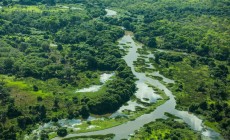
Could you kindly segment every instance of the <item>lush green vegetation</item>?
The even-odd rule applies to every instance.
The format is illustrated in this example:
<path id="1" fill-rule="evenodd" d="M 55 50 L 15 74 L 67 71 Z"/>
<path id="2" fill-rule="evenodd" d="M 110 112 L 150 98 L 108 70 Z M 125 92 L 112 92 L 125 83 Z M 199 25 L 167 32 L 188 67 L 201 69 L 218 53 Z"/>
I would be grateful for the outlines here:
<path id="1" fill-rule="evenodd" d="M 106 18 L 105 21 L 116 25 L 122 25 L 129 30 L 133 31 L 136 39 L 152 50 L 152 48 L 163 49 L 156 53 L 152 51 L 155 55 L 155 60 L 152 60 L 152 65 L 164 75 L 172 79 L 176 80 L 176 84 L 172 88 L 173 92 L 176 96 L 178 107 L 182 110 L 187 110 L 197 114 L 206 120 L 205 124 L 219 132 L 228 140 L 230 129 L 229 120 L 230 114 L 229 109 L 230 87 L 229 83 L 230 77 L 229 71 L 230 49 L 230 33 L 230 22 L 229 15 L 230 3 L 226 0 L 207 0 L 203 1 L 195 0 L 179 0 L 175 1 L 169 0 L 119 0 L 115 1 L 107 0 L 102 0 L 104 4 L 115 7 L 126 7 L 126 11 L 123 16 L 116 19 L 112 19 Z M 146 66 L 143 65 L 144 59 L 140 58 L 136 63 L 138 71 L 147 71 Z"/>
<path id="2" fill-rule="evenodd" d="M 85 3 L 85 5 L 73 4 L 60 5 L 48 7 L 44 5 L 28 6 L 28 4 L 23 6 L 18 4 L 1 8 L 0 21 L 0 59 L 1 95 L 0 101 L 1 105 L 0 109 L 2 122 L 0 126 L 0 139 L 22 139 L 23 135 L 32 131 L 36 123 L 41 122 L 55 121 L 60 118 L 68 118 L 70 119 L 79 117 L 86 118 L 91 114 L 104 114 L 113 112 L 117 109 L 131 97 L 135 90 L 134 79 L 130 69 L 121 58 L 120 50 L 116 46 L 115 41 L 123 35 L 124 31 L 118 27 L 109 25 L 96 18 L 100 16 L 106 15 L 103 7 L 93 6 L 89 3 Z M 96 84 L 101 84 L 99 80 L 100 74 L 105 73 L 115 73 L 113 79 L 105 84 L 100 90 L 94 93 L 75 93 L 76 90 L 81 88 Z M 64 131 L 60 129 L 58 135 L 65 135 Z M 22 4 L 23 0 L 18 3 Z M 65 6 L 70 8 L 62 8 Z"/>
<path id="3" fill-rule="evenodd" d="M 229 101 L 229 83 L 228 72 L 228 68 L 225 62 L 218 61 L 214 59 L 209 59 L 209 60 L 201 57 L 196 55 L 184 55 L 181 53 L 179 53 L 183 58 L 183 60 L 179 62 L 173 62 L 162 59 L 159 60 L 161 66 L 161 70 L 163 74 L 173 78 L 173 79 L 177 80 L 175 85 L 171 88 L 173 91 L 175 93 L 178 105 L 177 107 L 182 110 L 188 110 L 191 112 L 201 115 L 202 118 L 205 118 L 206 124 L 210 127 L 220 132 L 228 138 L 229 126 L 228 124 L 229 120 L 229 108 L 230 110 Z M 174 52 L 174 56 L 179 54 Z M 193 63 L 195 60 L 195 64 Z M 171 53 L 164 53 L 167 54 Z"/>
<path id="4" fill-rule="evenodd" d="M 124 26 L 127 30 L 134 31 L 135 39 L 145 45 L 139 52 L 144 54 L 148 51 L 154 52 L 155 59 L 149 59 L 156 69 L 148 69 L 144 59 L 140 58 L 135 62 L 136 70 L 148 73 L 157 70 L 167 77 L 176 80 L 175 85 L 168 85 L 176 96 L 178 109 L 185 110 L 195 113 L 204 119 L 206 125 L 221 133 L 227 140 L 230 136 L 230 104 L 229 100 L 230 86 L 230 76 L 229 72 L 230 64 L 230 17 L 230 2 L 226 0 L 135 0 L 61 0 L 21 0 L 17 1 L 5 0 L 0 0 L 0 26 L 0 117 L 1 121 L 0 128 L 0 139 L 21 139 L 25 133 L 30 133 L 34 128 L 36 123 L 41 122 L 56 121 L 60 118 L 86 118 L 91 114 L 104 114 L 113 112 L 130 99 L 135 90 L 134 79 L 130 69 L 121 58 L 123 53 L 119 49 L 115 42 L 124 35 L 124 31 L 118 26 Z M 143 139 L 154 138 L 184 138 L 184 134 L 189 135 L 191 139 L 199 139 L 198 135 L 190 131 L 185 124 L 169 119 L 146 125 L 135 138 Z M 98 91 L 93 93 L 75 93 L 76 89 L 87 87 L 91 85 L 100 84 L 99 75 L 105 72 L 110 73 L 115 71 L 115 76 Z M 113 17 L 105 17 L 105 7 L 112 7 L 119 12 L 119 16 Z M 146 111 L 141 109 L 136 114 L 128 111 L 124 113 L 133 115 L 133 119 Z M 147 110 L 152 110 L 164 101 L 160 101 L 155 105 L 151 106 Z M 58 136 L 66 135 L 66 130 L 60 129 Z M 157 132 L 151 129 L 157 126 Z M 44 138 L 47 138 L 47 134 L 43 134 Z M 116 125 L 120 124 L 112 122 Z"/>
<path id="5" fill-rule="evenodd" d="M 143 126 L 139 131 L 135 133 L 135 135 L 130 139 L 137 140 L 141 140 L 145 139 L 146 140 L 155 139 L 160 140 L 158 139 L 176 140 L 181 140 L 179 139 L 188 140 L 200 140 L 201 138 L 200 134 L 195 132 L 188 127 L 183 121 L 179 120 L 175 120 L 171 118 L 165 120 L 161 119 L 155 121 L 157 122 L 152 122 Z"/>

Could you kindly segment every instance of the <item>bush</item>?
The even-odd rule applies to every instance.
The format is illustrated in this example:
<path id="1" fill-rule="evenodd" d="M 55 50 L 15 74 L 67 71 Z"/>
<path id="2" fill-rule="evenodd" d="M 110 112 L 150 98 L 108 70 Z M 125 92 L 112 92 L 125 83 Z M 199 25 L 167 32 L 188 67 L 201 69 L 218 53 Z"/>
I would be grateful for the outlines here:
<path id="1" fill-rule="evenodd" d="M 33 91 L 38 91 L 39 90 L 37 86 L 35 85 L 33 85 Z"/>
<path id="2" fill-rule="evenodd" d="M 38 96 L 37 99 L 38 102 L 42 101 L 44 99 L 42 97 Z"/>
<path id="3" fill-rule="evenodd" d="M 57 135 L 61 137 L 65 137 L 67 135 L 67 131 L 66 128 L 59 128 L 57 131 Z"/>

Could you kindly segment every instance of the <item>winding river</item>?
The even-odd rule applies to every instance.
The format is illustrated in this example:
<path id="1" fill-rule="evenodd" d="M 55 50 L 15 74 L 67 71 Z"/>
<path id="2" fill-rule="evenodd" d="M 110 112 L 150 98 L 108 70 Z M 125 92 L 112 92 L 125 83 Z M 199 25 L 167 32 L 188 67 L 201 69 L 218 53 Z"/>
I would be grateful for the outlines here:
<path id="1" fill-rule="evenodd" d="M 145 114 L 137 118 L 136 120 L 132 121 L 110 128 L 103 130 L 96 131 L 76 134 L 70 134 L 65 137 L 66 138 L 71 138 L 69 137 L 88 135 L 86 136 L 93 135 L 103 135 L 112 133 L 115 134 L 114 140 L 126 139 L 137 130 L 145 124 L 152 122 L 159 118 L 168 118 L 163 114 L 166 112 L 170 113 L 184 120 L 192 129 L 196 131 L 200 131 L 202 134 L 202 139 L 206 139 L 215 140 L 222 139 L 219 133 L 215 132 L 210 129 L 206 128 L 203 124 L 201 119 L 200 119 L 194 115 L 189 113 L 186 111 L 180 111 L 176 109 L 175 110 L 176 102 L 176 101 L 171 91 L 163 84 L 157 80 L 153 79 L 149 77 L 144 73 L 140 73 L 135 71 L 134 63 L 140 55 L 139 55 L 137 51 L 137 50 L 142 47 L 136 43 L 135 42 L 130 34 L 126 34 L 119 41 L 120 45 L 118 46 L 121 46 L 125 44 L 129 46 L 127 54 L 123 58 L 129 67 L 131 67 L 133 73 L 136 77 L 138 79 L 136 83 L 138 90 L 136 94 L 135 94 L 138 98 L 142 99 L 141 93 L 143 92 L 138 92 L 144 86 L 137 86 L 140 85 L 147 84 L 147 83 L 155 87 L 156 87 L 165 92 L 165 94 L 170 98 L 165 103 L 159 106 L 153 111 L 149 114 Z M 149 94 L 143 96 L 147 97 L 155 101 L 158 97 L 154 94 L 154 90 L 152 90 L 152 95 L 149 97 Z M 164 76 L 158 73 L 157 72 L 157 76 L 164 77 Z M 53 140 L 58 140 L 62 138 L 57 137 Z M 168 81 L 173 82 L 173 80 L 168 79 Z M 136 104 L 130 102 L 131 105 Z"/>
<path id="2" fill-rule="evenodd" d="M 124 124 L 118 126 L 103 130 L 91 132 L 76 134 L 69 134 L 66 138 L 77 136 L 88 135 L 92 135 L 107 134 L 111 133 L 115 134 L 115 138 L 113 139 L 117 140 L 125 138 L 129 138 L 129 135 L 134 133 L 135 130 L 137 130 L 145 124 L 146 124 L 155 120 L 159 118 L 165 118 L 167 117 L 163 114 L 166 112 L 170 113 L 179 117 L 183 119 L 192 129 L 197 131 L 201 131 L 203 136 L 202 135 L 203 139 L 212 139 L 214 140 L 221 139 L 219 134 L 209 129 L 205 129 L 203 125 L 202 124 L 202 120 L 201 120 L 194 115 L 189 113 L 185 111 L 180 111 L 175 109 L 176 103 L 174 96 L 173 96 L 171 91 L 164 85 L 157 80 L 147 77 L 145 73 L 139 73 L 135 71 L 133 62 L 136 61 L 139 55 L 136 50 L 142 46 L 136 44 L 133 39 L 131 35 L 125 35 L 119 42 L 123 44 L 123 43 L 128 44 L 131 46 L 128 51 L 127 55 L 124 56 L 124 60 L 126 61 L 127 65 L 131 67 L 133 74 L 139 79 L 138 82 L 144 83 L 148 83 L 159 88 L 159 89 L 164 91 L 165 93 L 170 99 L 168 100 L 163 104 L 157 107 L 154 111 L 149 114 L 145 114 L 133 121 L 130 121 Z M 55 138 L 55 140 L 61 139 L 59 138 Z"/>

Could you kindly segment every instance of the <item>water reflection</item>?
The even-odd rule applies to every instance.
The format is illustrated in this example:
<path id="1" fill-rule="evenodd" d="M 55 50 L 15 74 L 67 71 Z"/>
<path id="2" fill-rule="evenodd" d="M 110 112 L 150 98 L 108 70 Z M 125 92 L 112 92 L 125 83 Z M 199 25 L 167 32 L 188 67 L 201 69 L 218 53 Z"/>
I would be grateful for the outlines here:
<path id="1" fill-rule="evenodd" d="M 138 87 L 139 93 L 146 93 L 141 91 L 146 91 L 144 83 L 146 83 L 151 84 L 151 85 L 156 87 L 165 92 L 165 93 L 170 99 L 168 100 L 163 104 L 157 107 L 154 111 L 149 114 L 145 114 L 136 119 L 136 120 L 128 122 L 124 124 L 111 128 L 103 130 L 91 132 L 89 132 L 81 134 L 71 134 L 66 137 L 69 137 L 85 135 L 97 135 L 101 134 L 103 135 L 111 133 L 115 134 L 115 138 L 113 138 L 117 140 L 120 139 L 129 138 L 129 135 L 132 134 L 141 127 L 145 124 L 152 122 L 159 118 L 168 118 L 163 113 L 168 112 L 183 119 L 192 129 L 197 131 L 201 131 L 203 135 L 203 138 L 214 139 L 212 140 L 221 139 L 219 134 L 215 132 L 205 128 L 202 124 L 202 120 L 197 117 L 196 116 L 185 111 L 179 111 L 175 109 L 176 103 L 176 101 L 171 91 L 164 85 L 157 80 L 147 77 L 145 73 L 139 73 L 135 71 L 134 67 L 133 62 L 136 61 L 139 55 L 136 50 L 142 46 L 136 44 L 130 35 L 125 35 L 118 43 L 123 44 L 130 45 L 127 55 L 124 56 L 124 60 L 126 61 L 127 65 L 131 67 L 133 74 L 139 79 L 137 83 L 136 83 Z M 150 94 L 143 94 L 145 95 L 137 94 L 141 99 L 144 97 L 151 99 L 156 99 L 154 94 L 154 90 L 152 88 L 151 91 L 147 88 L 149 92 L 147 93 L 151 93 L 151 96 L 149 97 Z M 132 102 L 128 102 L 128 105 L 129 109 L 133 110 L 135 108 L 136 104 Z M 163 77 L 164 76 L 159 73 L 157 74 L 161 77 Z M 126 107 L 122 106 L 121 109 Z M 54 138 L 57 139 L 59 138 Z"/>
<path id="2" fill-rule="evenodd" d="M 110 78 L 115 74 L 113 73 L 109 74 L 105 73 L 101 75 L 100 76 L 100 83 L 101 81 L 102 85 L 93 85 L 87 88 L 79 89 L 75 92 L 77 93 L 84 92 L 96 92 L 101 89 L 101 88 L 103 85 L 104 84 L 109 80 L 110 80 Z"/>

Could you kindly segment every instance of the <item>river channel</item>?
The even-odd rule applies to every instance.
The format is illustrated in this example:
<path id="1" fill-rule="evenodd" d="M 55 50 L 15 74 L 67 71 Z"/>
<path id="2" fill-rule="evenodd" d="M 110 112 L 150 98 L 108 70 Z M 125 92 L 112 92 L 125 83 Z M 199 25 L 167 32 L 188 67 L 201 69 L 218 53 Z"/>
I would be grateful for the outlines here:
<path id="1" fill-rule="evenodd" d="M 196 131 L 200 131 L 202 134 L 202 138 L 205 139 L 209 139 L 214 140 L 221 139 L 219 134 L 207 128 L 202 124 L 202 120 L 197 117 L 196 116 L 185 111 L 180 111 L 175 109 L 176 103 L 176 101 L 171 91 L 163 84 L 157 80 L 147 77 L 145 73 L 140 73 L 135 71 L 134 63 L 137 59 L 139 55 L 137 52 L 138 48 L 141 48 L 141 45 L 138 45 L 133 39 L 131 35 L 127 34 L 123 36 L 123 38 L 118 42 L 121 44 L 125 44 L 130 46 L 127 53 L 123 58 L 129 67 L 131 67 L 133 73 L 136 77 L 138 80 L 136 84 L 140 83 L 145 84 L 147 83 L 151 85 L 156 87 L 165 92 L 165 94 L 170 98 L 165 103 L 157 107 L 154 111 L 149 114 L 145 114 L 137 118 L 136 120 L 127 122 L 127 123 L 107 129 L 103 130 L 84 133 L 76 134 L 70 134 L 65 137 L 67 138 L 77 136 L 88 135 L 86 136 L 93 135 L 100 135 L 112 133 L 116 135 L 115 136 L 114 139 L 117 140 L 126 138 L 127 139 L 129 138 L 130 134 L 132 134 L 141 127 L 145 124 L 154 121 L 159 118 L 168 118 L 163 113 L 167 112 L 179 117 L 184 120 L 184 122 L 188 124 L 192 129 Z M 57 139 L 61 139 L 59 138 L 54 138 Z M 158 75 L 160 75 L 159 72 Z"/>
<path id="2" fill-rule="evenodd" d="M 127 54 L 123 58 L 129 67 L 131 68 L 132 72 L 136 77 L 138 79 L 136 83 L 138 89 L 134 96 L 140 99 L 144 98 L 148 98 L 154 102 L 155 101 L 160 98 L 158 94 L 154 94 L 154 90 L 146 92 L 143 92 L 142 88 L 146 88 L 146 84 L 149 84 L 165 92 L 165 94 L 170 98 L 165 103 L 157 107 L 155 110 L 148 114 L 145 114 L 137 118 L 133 121 L 130 121 L 121 125 L 106 129 L 97 131 L 83 133 L 75 134 L 69 134 L 64 138 L 69 138 L 77 136 L 92 135 L 96 135 L 115 134 L 114 140 L 127 139 L 130 137 L 130 134 L 134 134 L 135 131 L 140 129 L 143 125 L 151 122 L 157 119 L 162 118 L 168 118 L 164 115 L 166 111 L 167 112 L 172 114 L 180 118 L 192 128 L 193 130 L 201 132 L 202 136 L 202 139 L 207 140 L 215 140 L 222 139 L 220 134 L 204 126 L 201 119 L 190 113 L 186 111 L 180 111 L 175 109 L 176 105 L 176 101 L 171 91 L 163 84 L 159 81 L 148 77 L 145 73 L 137 72 L 136 73 L 134 63 L 140 55 L 137 50 L 142 47 L 141 45 L 136 43 L 133 39 L 132 34 L 125 34 L 119 41 L 119 48 L 123 45 L 129 46 L 127 50 Z M 163 82 L 165 80 L 173 83 L 173 80 L 166 78 L 158 72 L 154 72 L 158 76 L 163 78 Z M 116 16 L 117 13 L 118 12 L 106 9 L 109 14 L 106 16 Z M 130 102 L 130 106 L 134 105 L 138 106 L 138 104 Z M 58 140 L 62 138 L 57 137 L 53 140 Z M 124 106 L 120 107 L 124 109 Z"/>

